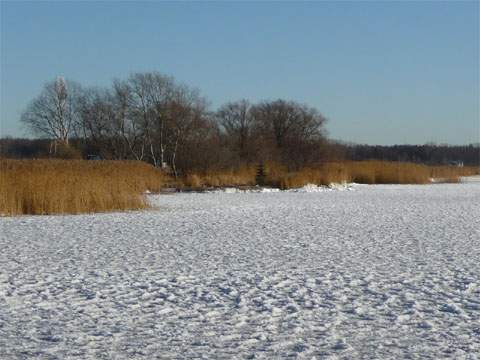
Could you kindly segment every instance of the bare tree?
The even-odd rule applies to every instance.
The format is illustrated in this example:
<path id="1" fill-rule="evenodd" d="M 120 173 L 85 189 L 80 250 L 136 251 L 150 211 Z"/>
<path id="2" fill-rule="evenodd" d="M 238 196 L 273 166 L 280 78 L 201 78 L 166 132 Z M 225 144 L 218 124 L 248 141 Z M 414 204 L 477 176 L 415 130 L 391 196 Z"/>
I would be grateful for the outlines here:
<path id="1" fill-rule="evenodd" d="M 255 122 L 255 126 L 256 130 L 262 138 L 264 145 L 273 144 L 281 157 L 281 161 L 289 163 L 287 165 L 297 166 L 304 165 L 307 158 L 306 155 L 315 151 L 315 145 L 324 138 L 324 126 L 326 119 L 319 111 L 311 107 L 291 101 L 280 100 L 263 102 L 253 107 L 252 112 Z"/>
<path id="2" fill-rule="evenodd" d="M 156 72 L 150 73 L 138 73 L 132 74 L 128 80 L 128 85 L 131 91 L 132 97 L 132 107 L 136 113 L 137 123 L 141 124 L 141 127 L 143 132 L 142 136 L 145 146 L 154 165 L 164 165 L 168 142 L 166 138 L 166 119 L 169 103 L 176 86 L 172 78 Z"/>
<path id="3" fill-rule="evenodd" d="M 132 88 L 128 82 L 124 81 L 115 80 L 112 89 L 103 89 L 93 88 L 84 90 L 79 102 L 80 133 L 87 141 L 101 152 L 104 157 L 116 159 L 124 159 L 129 158 L 139 160 L 143 160 L 146 154 L 145 124 L 134 97 Z"/>
<path id="4" fill-rule="evenodd" d="M 273 136 L 277 146 L 281 148 L 289 138 L 296 137 L 294 138 L 307 139 L 322 136 L 322 128 L 327 119 L 315 109 L 292 101 L 286 101 L 280 99 L 272 102 L 263 102 L 255 106 L 253 110 L 254 116 L 258 127 L 262 129 L 267 136 Z"/>
<path id="5" fill-rule="evenodd" d="M 206 100 L 200 96 L 198 90 L 192 89 L 185 86 L 177 86 L 168 104 L 168 131 L 171 148 L 171 164 L 175 177 L 178 177 L 177 162 L 177 154 L 185 139 L 189 136 L 191 132 L 202 128 L 204 125 L 207 106 Z"/>
<path id="6" fill-rule="evenodd" d="M 149 161 L 155 166 L 163 166 L 168 159 L 175 173 L 177 173 L 176 164 L 177 152 L 188 132 L 194 127 L 195 121 L 202 117 L 206 107 L 206 102 L 199 95 L 197 90 L 193 90 L 186 86 L 176 84 L 173 78 L 157 73 L 134 73 L 125 81 L 115 81 L 112 90 L 92 89 L 85 90 L 80 102 L 80 121 L 83 136 L 116 158 L 123 156 L 127 153 L 129 157 L 139 160 Z"/>
<path id="7" fill-rule="evenodd" d="M 142 127 L 135 115 L 134 107 L 135 107 L 132 94 L 132 90 L 129 84 L 125 81 L 115 80 L 113 84 L 112 97 L 114 113 L 115 113 L 113 128 L 116 136 L 122 139 L 122 145 L 126 154 L 127 153 L 137 160 L 143 159 L 144 153 L 144 142 L 142 139 Z"/>
<path id="8" fill-rule="evenodd" d="M 53 81 L 46 83 L 40 95 L 31 102 L 21 116 L 21 120 L 32 132 L 44 137 L 47 137 L 54 140 L 55 144 L 59 142 L 67 145 L 77 122 L 76 118 L 78 114 L 77 109 L 77 103 L 80 86 L 72 81 L 66 81 L 64 78 L 60 77 Z"/>
<path id="9" fill-rule="evenodd" d="M 250 143 L 254 122 L 254 118 L 251 111 L 252 107 L 248 101 L 244 99 L 236 102 L 231 102 L 224 105 L 216 112 L 216 117 L 229 138 L 229 141 L 234 143 L 235 150 L 238 151 L 239 158 L 247 161 L 250 150 Z"/>
<path id="10" fill-rule="evenodd" d="M 77 126 L 78 132 L 86 141 L 87 138 L 91 145 L 95 145 L 105 158 L 121 159 L 125 157 L 125 150 L 122 144 L 122 139 L 118 137 L 116 126 L 117 122 L 113 96 L 109 90 L 93 88 L 89 89 L 85 89 L 79 100 L 79 104 L 78 108 L 79 114 L 79 125 Z"/>

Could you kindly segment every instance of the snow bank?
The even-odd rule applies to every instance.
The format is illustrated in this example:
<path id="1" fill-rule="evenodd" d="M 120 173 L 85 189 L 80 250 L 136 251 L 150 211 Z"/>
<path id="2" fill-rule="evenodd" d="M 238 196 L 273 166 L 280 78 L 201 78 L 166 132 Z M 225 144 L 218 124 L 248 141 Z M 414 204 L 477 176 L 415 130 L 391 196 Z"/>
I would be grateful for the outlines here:
<path id="1" fill-rule="evenodd" d="M 285 191 L 290 192 L 304 192 L 308 193 L 317 192 L 321 192 L 335 190 L 343 191 L 344 190 L 353 190 L 354 188 L 354 184 L 343 183 L 337 184 L 338 183 L 333 183 L 328 186 L 320 186 L 313 184 L 308 184 L 301 188 L 295 189 L 290 189 Z"/>
<path id="2" fill-rule="evenodd" d="M 282 190 L 275 188 L 264 188 L 260 187 L 258 188 L 248 189 L 228 188 L 220 189 L 211 191 L 208 193 L 225 193 L 230 194 L 237 193 L 266 193 L 279 192 Z"/>
<path id="3" fill-rule="evenodd" d="M 268 193 L 291 192 L 309 193 L 316 192 L 321 192 L 335 190 L 353 190 L 356 184 L 340 183 L 342 184 L 332 184 L 329 186 L 319 186 L 315 184 L 308 184 L 300 188 L 297 188 L 285 190 L 281 190 L 277 188 L 270 188 L 260 187 L 252 189 L 224 188 L 212 191 L 209 193 L 225 193 L 229 194 L 246 193 Z"/>
<path id="4" fill-rule="evenodd" d="M 461 177 L 460 180 L 460 182 L 465 183 L 480 183 L 480 175 L 476 175 L 478 176 Z"/>

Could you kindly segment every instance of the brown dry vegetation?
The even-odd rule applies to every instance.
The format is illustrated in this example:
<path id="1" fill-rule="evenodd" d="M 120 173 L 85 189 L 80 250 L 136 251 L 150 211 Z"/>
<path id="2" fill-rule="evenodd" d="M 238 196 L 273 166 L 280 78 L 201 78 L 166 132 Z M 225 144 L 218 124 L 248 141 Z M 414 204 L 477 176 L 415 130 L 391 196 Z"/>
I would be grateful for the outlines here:
<path id="1" fill-rule="evenodd" d="M 438 166 L 431 166 L 411 163 L 379 161 L 342 162 L 331 162 L 315 168 L 307 168 L 294 172 L 288 172 L 286 167 L 273 163 L 265 164 L 266 181 L 268 185 L 285 189 L 302 187 L 307 184 L 328 185 L 333 183 L 352 182 L 366 184 L 425 184 L 430 183 L 432 178 L 445 182 L 458 182 L 460 176 L 467 176 L 479 173 L 479 169 L 474 167 Z M 196 188 L 206 187 L 254 185 L 256 169 L 254 166 L 246 167 L 236 170 L 217 171 L 202 173 L 196 173 L 187 175 L 184 181 L 185 186 Z"/>
<path id="2" fill-rule="evenodd" d="M 143 162 L 131 161 L 40 160 L 0 160 L 0 215 L 39 214 L 73 214 L 145 208 L 147 205 L 143 193 L 148 190 L 156 193 L 171 180 L 163 172 Z M 430 183 L 432 178 L 439 179 L 443 182 L 457 182 L 459 177 L 478 174 L 480 169 L 475 167 L 431 166 L 409 163 L 377 161 L 363 161 L 359 162 L 331 162 L 315 168 L 306 168 L 296 172 L 288 172 L 286 167 L 273 163 L 265 163 L 266 185 L 285 189 L 301 187 L 307 184 L 328 185 L 333 183 L 352 182 L 368 184 L 423 184 Z M 176 186 L 201 189 L 206 187 L 255 186 L 256 166 L 244 166 L 237 169 L 221 170 L 187 174 Z"/>
<path id="3" fill-rule="evenodd" d="M 0 160 L 0 215 L 41 214 L 73 214 L 145 208 L 147 206 L 143 194 L 147 190 L 154 192 L 160 190 L 165 180 L 164 174 L 152 166 L 142 162 L 132 161 L 37 160 Z"/>
<path id="4" fill-rule="evenodd" d="M 182 182 L 184 186 L 192 188 L 215 187 L 242 186 L 251 186 L 255 185 L 255 180 L 256 168 L 252 166 L 243 166 L 237 169 L 217 170 L 200 173 L 194 173 L 186 175 Z"/>

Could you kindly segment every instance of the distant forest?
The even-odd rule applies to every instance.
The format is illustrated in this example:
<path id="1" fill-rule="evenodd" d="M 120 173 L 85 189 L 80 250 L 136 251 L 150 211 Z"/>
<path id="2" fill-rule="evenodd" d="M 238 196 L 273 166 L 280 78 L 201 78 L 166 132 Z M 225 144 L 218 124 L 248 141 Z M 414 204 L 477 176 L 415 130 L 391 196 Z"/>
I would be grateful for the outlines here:
<path id="1" fill-rule="evenodd" d="M 333 161 L 373 159 L 431 164 L 449 164 L 480 165 L 480 145 L 457 146 L 439 145 L 407 145 L 379 146 L 348 144 L 328 139 L 325 128 L 327 118 L 314 107 L 293 101 L 281 99 L 252 103 L 242 100 L 226 103 L 213 111 L 198 90 L 179 83 L 172 77 L 156 72 L 143 73 L 135 73 L 123 80 L 115 80 L 109 88 L 85 87 L 75 82 L 61 78 L 46 83 L 40 94 L 30 102 L 22 114 L 21 121 L 38 139 L 20 139 L 8 138 L 0 139 L 0 156 L 8 158 L 90 158 L 120 160 L 128 159 L 145 161 L 157 167 L 168 167 L 175 175 L 198 171 L 232 168 L 264 162 L 272 162 L 283 165 L 290 171 L 316 166 Z"/>
<path id="2" fill-rule="evenodd" d="M 480 166 L 480 144 L 472 144 L 463 146 L 439 145 L 435 144 L 415 145 L 394 145 L 390 146 L 347 144 L 339 142 L 329 141 L 329 151 L 332 155 L 330 160 L 327 156 L 324 161 L 350 160 L 352 161 L 373 160 L 397 161 L 438 165 L 454 164 L 460 162 L 467 166 Z M 73 154 L 59 151 L 57 155 L 51 153 L 52 141 L 47 139 L 1 138 L 0 143 L 0 157 L 16 159 L 27 159 L 57 157 L 68 158 L 72 156 L 86 159 L 90 156 L 96 158 L 100 158 L 98 148 L 79 139 L 72 139 L 71 142 L 75 148 L 80 150 L 78 154 L 75 150 Z"/>
<path id="3" fill-rule="evenodd" d="M 345 158 L 351 160 L 361 160 L 374 159 L 392 161 L 402 161 L 435 165 L 445 165 L 459 163 L 466 165 L 480 165 L 480 144 L 473 144 L 462 146 L 455 146 L 443 145 L 428 144 L 424 145 L 396 145 L 390 146 L 368 145 L 339 145 L 345 150 Z"/>

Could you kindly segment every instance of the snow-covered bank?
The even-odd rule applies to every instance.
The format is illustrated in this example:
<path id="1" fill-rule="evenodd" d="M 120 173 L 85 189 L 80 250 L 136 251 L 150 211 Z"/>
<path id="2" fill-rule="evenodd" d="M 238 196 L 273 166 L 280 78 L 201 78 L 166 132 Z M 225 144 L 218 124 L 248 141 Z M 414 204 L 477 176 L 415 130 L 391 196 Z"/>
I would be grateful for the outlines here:
<path id="1" fill-rule="evenodd" d="M 261 187 L 249 189 L 231 188 L 226 188 L 210 191 L 210 193 L 268 193 L 291 192 L 309 193 L 312 192 L 321 192 L 335 190 L 353 190 L 354 186 L 358 184 L 345 183 L 339 184 L 333 183 L 328 186 L 320 186 L 313 184 L 308 184 L 300 188 L 289 189 L 287 190 L 283 190 L 276 188 Z"/>
<path id="2" fill-rule="evenodd" d="M 461 177 L 460 180 L 460 182 L 465 183 L 480 183 L 480 175 L 476 175 L 478 176 Z"/>
<path id="3" fill-rule="evenodd" d="M 402 359 L 478 359 L 480 347 L 480 183 L 463 184 L 355 186 L 355 191 L 324 191 L 314 192 L 177 194 L 150 197 L 158 209 L 152 211 L 89 215 L 0 218 L 0 359 L 49 358 L 111 359 L 260 358 Z"/>

